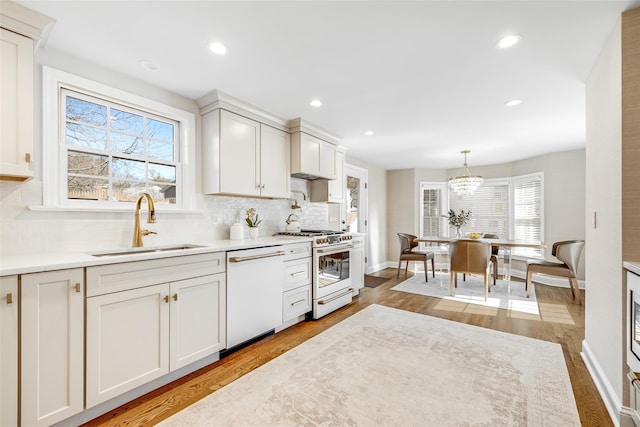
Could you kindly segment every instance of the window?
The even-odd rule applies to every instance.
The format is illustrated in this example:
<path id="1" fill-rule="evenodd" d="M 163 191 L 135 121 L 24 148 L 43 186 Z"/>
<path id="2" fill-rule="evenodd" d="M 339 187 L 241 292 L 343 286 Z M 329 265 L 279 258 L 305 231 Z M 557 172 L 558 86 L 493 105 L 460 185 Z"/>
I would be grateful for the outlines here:
<path id="1" fill-rule="evenodd" d="M 193 157 L 195 118 L 193 114 L 63 72 L 43 66 L 43 85 L 44 111 L 43 182 L 45 206 L 78 209 L 130 209 L 130 205 L 144 192 L 151 194 L 158 209 L 188 209 L 193 207 L 195 167 L 187 167 L 195 162 Z"/>
<path id="2" fill-rule="evenodd" d="M 438 236 L 447 235 L 446 231 L 447 227 L 447 221 L 444 216 L 447 211 L 446 185 L 442 183 L 429 183 L 423 182 L 420 186 L 420 203 L 422 207 L 420 222 L 420 235 Z"/>
<path id="3" fill-rule="evenodd" d="M 543 207 L 543 173 L 496 179 L 487 179 L 473 195 L 459 196 L 448 190 L 446 183 L 421 183 L 420 188 L 420 235 L 429 235 L 452 236 L 454 231 L 443 216 L 450 208 L 457 212 L 471 210 L 472 216 L 469 222 L 463 228 L 464 232 L 496 233 L 500 238 L 520 240 L 544 240 Z M 524 248 L 513 248 L 513 255 L 537 257 L 542 255 L 542 249 Z"/>
<path id="4" fill-rule="evenodd" d="M 459 196 L 450 191 L 450 208 L 457 212 L 461 210 L 471 211 L 472 215 L 469 222 L 463 227 L 463 231 L 469 232 L 492 233 L 496 234 L 501 238 L 508 238 L 510 234 L 509 229 L 510 218 L 509 211 L 509 180 L 501 179 L 488 179 L 471 195 Z"/>
<path id="5" fill-rule="evenodd" d="M 64 140 L 61 144 L 67 167 L 67 196 L 68 200 L 135 201 L 144 192 L 150 193 L 156 203 L 176 204 L 176 185 L 177 169 L 180 163 L 177 143 L 179 124 L 174 121 L 66 89 L 62 89 L 61 96 L 65 114 L 61 116 Z"/>

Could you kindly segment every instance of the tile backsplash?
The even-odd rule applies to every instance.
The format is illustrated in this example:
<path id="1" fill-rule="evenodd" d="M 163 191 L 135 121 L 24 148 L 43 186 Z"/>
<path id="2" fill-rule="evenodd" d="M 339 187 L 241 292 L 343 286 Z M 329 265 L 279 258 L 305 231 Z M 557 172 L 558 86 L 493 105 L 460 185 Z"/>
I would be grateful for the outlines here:
<path id="1" fill-rule="evenodd" d="M 0 181 L 0 255 L 22 254 L 46 252 L 84 252 L 131 246 L 134 219 L 133 212 L 80 212 L 30 210 L 28 206 L 36 206 L 42 204 L 42 185 L 40 181 L 32 180 L 25 183 Z M 260 227 L 260 236 L 269 236 L 285 229 L 287 217 L 293 212 L 297 215 L 303 228 L 328 228 L 328 205 L 304 200 L 301 193 L 292 193 L 292 200 L 277 200 L 222 196 L 198 195 L 197 212 L 181 213 L 169 213 L 157 211 L 157 223 L 146 225 L 146 209 L 142 212 L 141 219 L 142 226 L 158 233 L 144 237 L 145 246 L 165 245 L 181 243 L 203 243 L 214 240 L 229 239 L 229 228 L 236 221 L 244 222 L 247 208 L 254 207 L 263 221 Z M 308 181 L 292 178 L 291 188 L 309 195 Z M 302 209 L 291 210 L 294 197 Z"/>

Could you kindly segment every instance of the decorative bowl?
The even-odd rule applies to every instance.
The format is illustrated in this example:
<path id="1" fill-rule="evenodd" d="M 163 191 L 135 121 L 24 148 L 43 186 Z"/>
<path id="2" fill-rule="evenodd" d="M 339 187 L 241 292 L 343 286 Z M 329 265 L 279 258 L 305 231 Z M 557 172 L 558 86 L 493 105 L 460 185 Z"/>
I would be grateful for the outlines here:
<path id="1" fill-rule="evenodd" d="M 471 232 L 473 233 L 467 233 L 467 237 L 473 239 L 478 239 L 482 238 L 484 233 Z"/>

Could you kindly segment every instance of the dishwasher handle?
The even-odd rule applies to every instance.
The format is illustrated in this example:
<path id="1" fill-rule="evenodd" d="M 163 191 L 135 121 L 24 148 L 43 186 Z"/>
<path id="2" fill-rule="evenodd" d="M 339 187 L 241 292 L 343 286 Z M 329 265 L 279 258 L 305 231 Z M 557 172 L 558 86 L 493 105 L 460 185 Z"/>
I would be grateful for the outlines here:
<path id="1" fill-rule="evenodd" d="M 275 252 L 270 253 L 255 255 L 247 256 L 231 257 L 229 258 L 229 262 L 237 263 L 238 262 L 242 262 L 260 259 L 279 256 L 284 256 L 286 252 L 282 251 L 277 251 Z"/>

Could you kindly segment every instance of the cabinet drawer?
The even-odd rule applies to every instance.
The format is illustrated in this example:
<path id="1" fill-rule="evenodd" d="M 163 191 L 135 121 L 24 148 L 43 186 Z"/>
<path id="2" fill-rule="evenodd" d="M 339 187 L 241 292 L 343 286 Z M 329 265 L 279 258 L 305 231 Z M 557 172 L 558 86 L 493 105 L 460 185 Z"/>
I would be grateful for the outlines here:
<path id="1" fill-rule="evenodd" d="M 288 321 L 298 316 L 311 311 L 311 285 L 307 285 L 299 288 L 293 289 L 283 293 L 283 323 Z"/>
<path id="2" fill-rule="evenodd" d="M 92 267 L 86 268 L 87 288 L 87 297 L 100 295 L 153 285 L 224 272 L 225 268 L 225 252 L 211 253 L 123 263 Z"/>
<path id="3" fill-rule="evenodd" d="M 311 258 L 304 258 L 302 259 L 286 262 L 284 264 L 285 277 L 283 290 L 285 291 L 299 287 L 311 283 Z"/>
<path id="4" fill-rule="evenodd" d="M 312 253 L 311 252 L 311 242 L 304 242 L 300 243 L 284 245 L 285 255 L 284 261 L 288 261 L 302 258 L 307 257 L 311 257 Z"/>

